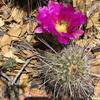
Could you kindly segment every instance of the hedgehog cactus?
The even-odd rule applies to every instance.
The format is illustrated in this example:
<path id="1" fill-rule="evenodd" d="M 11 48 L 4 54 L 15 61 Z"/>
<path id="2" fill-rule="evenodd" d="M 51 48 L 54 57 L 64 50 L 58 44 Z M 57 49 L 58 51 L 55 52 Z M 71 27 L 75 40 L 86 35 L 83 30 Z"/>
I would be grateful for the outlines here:
<path id="1" fill-rule="evenodd" d="M 42 52 L 42 56 L 38 59 L 40 59 L 41 69 L 42 69 L 41 76 L 41 77 L 44 81 L 44 85 L 46 82 L 46 86 L 50 88 L 52 92 L 52 96 L 51 97 L 55 100 L 90 100 L 91 96 L 91 95 L 93 92 L 93 86 L 91 77 L 89 73 L 89 57 L 84 50 L 85 49 L 78 46 L 70 46 L 68 49 L 64 48 L 59 54 L 55 54 L 50 52 L 44 52 L 44 55 Z"/>

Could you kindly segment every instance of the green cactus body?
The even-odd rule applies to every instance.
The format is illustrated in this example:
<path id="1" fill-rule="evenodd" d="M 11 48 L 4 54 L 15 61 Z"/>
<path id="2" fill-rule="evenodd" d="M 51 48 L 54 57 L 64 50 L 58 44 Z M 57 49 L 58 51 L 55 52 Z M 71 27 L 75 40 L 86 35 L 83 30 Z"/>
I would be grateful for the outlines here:
<path id="1" fill-rule="evenodd" d="M 65 48 L 60 52 L 56 54 L 55 53 L 47 52 L 44 51 L 39 59 L 40 59 L 41 69 L 41 78 L 42 78 L 44 83 L 46 83 L 47 88 L 52 91 L 52 95 L 51 97 L 55 100 L 88 100 L 92 99 L 90 97 L 93 92 L 93 86 L 91 76 L 89 74 L 89 70 L 90 66 L 89 61 L 90 63 L 89 57 L 86 51 L 82 48 L 78 46 L 71 46 L 67 48 Z"/>

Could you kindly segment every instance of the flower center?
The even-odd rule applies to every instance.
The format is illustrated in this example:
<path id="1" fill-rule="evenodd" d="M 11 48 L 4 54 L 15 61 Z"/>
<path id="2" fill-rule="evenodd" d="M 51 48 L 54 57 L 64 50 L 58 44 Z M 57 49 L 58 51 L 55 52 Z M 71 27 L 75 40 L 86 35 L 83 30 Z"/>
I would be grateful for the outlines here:
<path id="1" fill-rule="evenodd" d="M 67 33 L 67 23 L 63 21 L 59 22 L 61 23 L 57 22 L 55 26 L 56 30 L 60 33 Z"/>

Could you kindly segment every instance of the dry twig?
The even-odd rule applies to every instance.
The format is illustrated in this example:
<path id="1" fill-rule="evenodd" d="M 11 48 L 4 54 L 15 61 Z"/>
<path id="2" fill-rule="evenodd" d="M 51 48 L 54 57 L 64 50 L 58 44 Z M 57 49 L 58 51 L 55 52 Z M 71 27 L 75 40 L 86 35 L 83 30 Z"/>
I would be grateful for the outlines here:
<path id="1" fill-rule="evenodd" d="M 14 85 L 17 81 L 21 75 L 24 69 L 25 69 L 32 59 L 34 59 L 34 57 L 31 57 L 31 58 L 26 61 L 26 62 L 22 67 L 18 73 L 15 78 L 12 82 L 12 85 Z"/>

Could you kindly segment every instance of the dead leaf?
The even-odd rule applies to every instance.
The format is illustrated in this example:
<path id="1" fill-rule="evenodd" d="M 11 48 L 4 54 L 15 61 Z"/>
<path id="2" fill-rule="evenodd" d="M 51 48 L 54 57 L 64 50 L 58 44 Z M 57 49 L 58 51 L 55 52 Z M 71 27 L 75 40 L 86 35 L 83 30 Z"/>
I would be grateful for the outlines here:
<path id="1" fill-rule="evenodd" d="M 28 34 L 32 33 L 37 25 L 37 23 L 33 21 L 30 21 L 27 25 L 27 32 Z"/>
<path id="2" fill-rule="evenodd" d="M 6 33 L 9 34 L 12 40 L 19 40 L 19 36 L 20 37 L 24 35 L 26 31 L 26 27 L 27 25 L 26 24 L 22 25 L 18 24 L 20 25 L 16 24 L 15 24 L 9 29 L 10 30 Z"/>
<path id="3" fill-rule="evenodd" d="M 37 88 L 31 89 L 30 88 L 26 88 L 24 92 L 24 95 L 22 95 L 19 97 L 20 98 L 20 100 L 25 100 L 27 98 L 28 100 L 32 99 L 32 100 L 38 100 L 39 99 L 39 100 L 49 100 L 48 95 L 46 94 L 46 92 L 44 92 L 44 91 Z M 41 99 L 42 98 L 42 99 Z M 44 99 L 43 99 L 44 98 Z"/>
<path id="4" fill-rule="evenodd" d="M 100 52 L 95 52 L 95 54 L 94 54 L 98 60 L 99 57 L 100 59 Z"/>
<path id="5" fill-rule="evenodd" d="M 7 34 L 9 34 L 10 35 L 12 40 L 14 40 L 18 39 L 19 35 L 21 34 L 21 30 L 20 25 L 15 25 L 14 27 L 10 28 Z"/>
<path id="6" fill-rule="evenodd" d="M 19 84 L 24 88 L 28 86 L 29 77 L 28 74 L 22 74 L 19 80 Z"/>
<path id="7" fill-rule="evenodd" d="M 95 74 L 100 74 L 100 52 L 96 52 L 95 54 L 94 52 L 95 58 L 91 60 L 91 67 L 90 71 Z"/>
<path id="8" fill-rule="evenodd" d="M 0 0 L 0 5 L 1 7 L 4 3 L 5 4 L 3 0 Z"/>
<path id="9" fill-rule="evenodd" d="M 76 41 L 76 44 L 82 47 L 86 46 L 87 45 L 92 48 L 93 47 L 95 47 L 98 42 L 98 40 L 93 38 L 88 38 L 90 39 L 81 39 Z"/>
<path id="10" fill-rule="evenodd" d="M 11 43 L 11 37 L 5 34 L 2 38 L 1 36 L 0 43 L 0 47 L 8 45 Z"/>
<path id="11" fill-rule="evenodd" d="M 27 30 L 27 24 L 23 24 L 22 26 L 21 24 L 21 32 L 20 37 L 24 35 Z"/>
<path id="12" fill-rule="evenodd" d="M 37 89 L 39 88 L 35 88 L 33 89 L 29 89 L 25 90 L 28 91 L 25 93 L 30 93 L 26 95 L 29 97 L 30 96 L 36 97 L 34 96 L 39 97 L 47 97 L 47 94 L 42 90 Z"/>
<path id="13" fill-rule="evenodd" d="M 7 20 L 10 16 L 11 14 L 11 8 L 6 5 L 5 5 L 1 7 L 0 11 L 1 15 L 0 15 L 2 18 Z M 2 1 L 3 1 L 4 0 L 2 0 Z"/>
<path id="14" fill-rule="evenodd" d="M 96 27 L 100 27 L 100 21 L 98 21 L 99 19 L 99 12 L 94 13 L 91 17 L 91 18 L 88 19 L 87 28 L 89 28 L 93 26 L 94 25 Z"/>
<path id="15" fill-rule="evenodd" d="M 6 94 L 7 92 L 7 87 L 4 81 L 0 80 L 0 99 L 3 100 L 9 100 Z"/>
<path id="16" fill-rule="evenodd" d="M 12 53 L 10 52 L 9 51 L 10 46 L 8 45 L 3 47 L 2 46 L 1 53 L 2 55 L 6 57 L 11 57 L 12 59 Z"/>
<path id="17" fill-rule="evenodd" d="M 33 40 L 33 35 L 27 35 L 26 40 L 29 42 L 31 42 L 32 38 Z"/>
<path id="18" fill-rule="evenodd" d="M 94 91 L 94 96 L 96 97 L 100 97 L 100 80 L 96 85 Z"/>
<path id="19" fill-rule="evenodd" d="M 13 51 L 12 47 L 8 46 L 6 46 L 2 48 L 2 52 L 1 52 L 4 57 L 12 58 L 18 63 L 24 63 L 26 62 L 18 57 L 19 56 L 14 55 L 15 51 Z"/>
<path id="20" fill-rule="evenodd" d="M 100 31 L 96 36 L 97 39 L 100 39 Z"/>
<path id="21" fill-rule="evenodd" d="M 4 24 L 4 21 L 1 17 L 0 19 L 0 26 L 1 28 Z"/>
<path id="22" fill-rule="evenodd" d="M 23 52 L 25 55 L 24 56 L 28 58 L 32 56 L 33 55 L 32 51 L 28 50 L 23 50 Z"/>
<path id="23" fill-rule="evenodd" d="M 12 10 L 11 18 L 10 19 L 12 18 L 14 20 L 18 23 L 22 21 L 24 20 L 22 20 L 24 16 L 25 17 L 27 15 L 25 11 L 21 9 L 14 7 Z"/>

